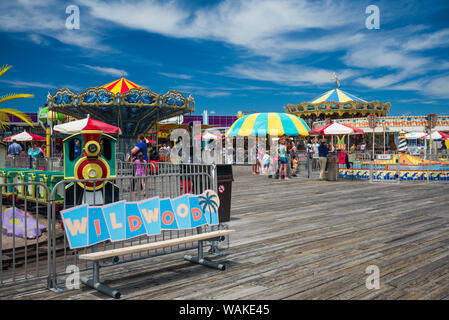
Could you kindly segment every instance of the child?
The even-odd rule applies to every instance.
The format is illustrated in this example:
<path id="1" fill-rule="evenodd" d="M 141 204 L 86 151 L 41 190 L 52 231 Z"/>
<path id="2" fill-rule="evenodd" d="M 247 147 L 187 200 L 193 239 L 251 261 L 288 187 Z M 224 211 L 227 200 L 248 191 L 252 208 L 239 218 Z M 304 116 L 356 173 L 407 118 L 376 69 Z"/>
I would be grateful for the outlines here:
<path id="1" fill-rule="evenodd" d="M 263 169 L 263 173 L 266 174 L 267 174 L 270 166 L 271 158 L 269 152 L 267 150 L 262 159 Z"/>
<path id="2" fill-rule="evenodd" d="M 296 177 L 297 176 L 298 160 L 296 156 L 297 155 L 293 156 L 292 161 L 292 176 Z"/>
<path id="3" fill-rule="evenodd" d="M 142 188 L 144 192 L 144 196 L 146 196 L 145 182 L 143 176 L 144 178 L 146 175 L 146 165 L 144 165 L 148 162 L 143 158 L 143 153 L 141 152 L 139 152 L 135 161 L 136 167 L 135 176 L 138 177 L 142 177 L 142 178 L 139 179 L 142 186 Z"/>

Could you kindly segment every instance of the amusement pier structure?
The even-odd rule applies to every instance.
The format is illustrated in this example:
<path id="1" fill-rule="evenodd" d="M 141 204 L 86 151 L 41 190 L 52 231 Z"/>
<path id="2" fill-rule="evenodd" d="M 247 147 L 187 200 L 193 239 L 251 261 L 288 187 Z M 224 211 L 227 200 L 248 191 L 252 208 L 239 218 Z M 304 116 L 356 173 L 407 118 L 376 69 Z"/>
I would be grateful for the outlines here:
<path id="1" fill-rule="evenodd" d="M 138 133 L 145 133 L 159 121 L 166 119 L 193 112 L 195 103 L 192 94 L 186 98 L 181 92 L 171 90 L 162 96 L 140 86 L 122 77 L 122 78 L 102 86 L 88 88 L 80 94 L 74 93 L 65 88 L 59 89 L 52 95 L 48 94 L 47 101 L 49 110 L 58 112 L 79 119 L 90 117 L 121 128 L 122 134 L 119 138 L 119 151 L 126 152 L 129 146 L 134 144 Z"/>

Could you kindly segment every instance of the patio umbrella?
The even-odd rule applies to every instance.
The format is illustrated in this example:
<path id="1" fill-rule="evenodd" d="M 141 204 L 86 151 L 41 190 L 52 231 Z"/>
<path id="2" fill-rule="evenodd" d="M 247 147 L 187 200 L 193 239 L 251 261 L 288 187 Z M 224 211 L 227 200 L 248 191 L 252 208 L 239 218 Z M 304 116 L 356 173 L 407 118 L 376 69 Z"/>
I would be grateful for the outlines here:
<path id="1" fill-rule="evenodd" d="M 426 135 L 420 138 L 422 139 L 426 139 L 431 140 L 429 139 L 436 140 L 445 140 L 449 138 L 449 134 L 443 132 L 437 131 L 436 131 Z"/>
<path id="2" fill-rule="evenodd" d="M 331 123 L 331 124 L 311 130 L 308 135 L 318 135 L 322 136 L 327 135 L 337 135 L 358 134 L 363 134 L 364 132 L 363 130 L 358 128 L 352 127 L 348 125 L 336 123 Z"/>
<path id="3" fill-rule="evenodd" d="M 198 136 L 193 137 L 196 139 L 208 140 L 215 139 L 221 139 L 221 134 L 214 134 L 210 132 L 206 132 Z"/>
<path id="4" fill-rule="evenodd" d="M 265 136 L 269 135 L 274 136 L 308 136 L 310 129 L 303 119 L 296 117 L 295 115 L 283 113 L 254 113 L 245 116 L 235 121 L 227 132 L 225 136 Z"/>
<path id="5" fill-rule="evenodd" d="M 24 131 L 23 132 L 13 135 L 3 139 L 4 142 L 9 142 L 15 140 L 19 142 L 41 141 L 46 141 L 45 137 L 44 137 L 37 135 Z"/>
<path id="6" fill-rule="evenodd" d="M 93 119 L 89 117 L 79 120 L 73 121 L 58 125 L 54 126 L 54 131 L 65 134 L 75 134 L 80 132 L 84 130 L 100 130 L 104 133 L 111 134 L 121 134 L 121 131 L 119 127 L 113 126 L 98 120 Z"/>

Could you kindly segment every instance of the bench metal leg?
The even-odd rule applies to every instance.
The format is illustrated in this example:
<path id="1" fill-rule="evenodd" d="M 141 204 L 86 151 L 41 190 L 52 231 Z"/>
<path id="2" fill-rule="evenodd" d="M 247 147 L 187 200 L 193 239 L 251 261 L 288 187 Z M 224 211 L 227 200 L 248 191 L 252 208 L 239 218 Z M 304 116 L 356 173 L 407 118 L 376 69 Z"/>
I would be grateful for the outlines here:
<path id="1" fill-rule="evenodd" d="M 121 293 L 117 290 L 111 288 L 99 282 L 99 262 L 95 260 L 93 267 L 93 279 L 88 279 L 83 277 L 80 279 L 82 283 L 94 289 L 111 297 L 115 299 L 119 299 L 121 295 Z"/>
<path id="2" fill-rule="evenodd" d="M 193 263 L 201 264 L 202 265 L 220 270 L 225 270 L 225 265 L 223 264 L 210 261 L 203 258 L 203 241 L 198 241 L 198 256 L 194 257 L 190 255 L 186 255 L 185 254 L 184 259 Z"/>

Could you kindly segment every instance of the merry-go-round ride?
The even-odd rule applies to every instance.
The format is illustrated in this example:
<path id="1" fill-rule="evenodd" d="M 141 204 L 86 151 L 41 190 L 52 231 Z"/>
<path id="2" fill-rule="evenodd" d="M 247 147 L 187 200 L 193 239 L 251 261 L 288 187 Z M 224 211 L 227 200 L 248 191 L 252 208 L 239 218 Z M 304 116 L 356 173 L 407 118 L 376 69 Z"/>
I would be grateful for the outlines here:
<path id="1" fill-rule="evenodd" d="M 193 112 L 195 103 L 192 95 L 185 97 L 180 91 L 172 90 L 162 95 L 157 94 L 150 90 L 123 78 L 117 80 L 99 87 L 91 87 L 78 94 L 65 88 L 59 89 L 52 95 L 48 94 L 47 101 L 49 110 L 64 114 L 77 119 L 85 119 L 89 114 L 91 118 L 119 127 L 122 133 L 118 139 L 117 152 L 126 153 L 130 146 L 134 145 L 138 134 L 146 132 L 159 121 Z"/>
<path id="2" fill-rule="evenodd" d="M 372 163 L 366 160 L 355 160 L 351 168 L 347 168 L 346 165 L 340 165 L 339 172 L 339 178 L 346 178 L 370 179 L 370 165 L 374 167 L 373 173 L 376 180 L 392 180 L 417 181 L 429 180 L 434 181 L 449 181 L 449 162 L 444 160 L 436 161 L 431 161 L 409 154 L 407 147 L 406 131 L 404 131 L 399 134 L 398 154 L 392 155 L 382 155 L 383 159 L 373 159 Z M 334 73 L 335 88 L 324 93 L 311 101 L 300 103 L 295 105 L 291 104 L 287 104 L 284 108 L 287 113 L 293 114 L 299 117 L 308 123 L 311 127 L 325 123 L 324 119 L 330 123 L 338 121 L 336 124 L 343 124 L 356 125 L 349 120 L 354 119 L 367 119 L 368 116 L 385 117 L 388 113 L 391 107 L 389 102 L 384 103 L 379 101 L 367 101 L 352 94 L 346 92 L 340 89 L 340 82 Z"/>
<path id="3" fill-rule="evenodd" d="M 383 116 L 387 115 L 390 109 L 391 105 L 389 102 L 384 103 L 379 101 L 367 101 L 354 95 L 340 89 L 340 84 L 338 78 L 335 77 L 336 87 L 307 102 L 302 102 L 298 104 L 287 104 L 284 108 L 287 113 L 293 114 L 300 118 L 304 119 L 311 128 L 316 121 L 321 121 L 327 119 L 341 119 L 365 117 L 369 115 Z"/>

